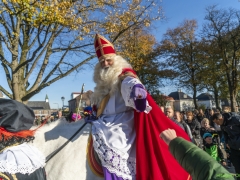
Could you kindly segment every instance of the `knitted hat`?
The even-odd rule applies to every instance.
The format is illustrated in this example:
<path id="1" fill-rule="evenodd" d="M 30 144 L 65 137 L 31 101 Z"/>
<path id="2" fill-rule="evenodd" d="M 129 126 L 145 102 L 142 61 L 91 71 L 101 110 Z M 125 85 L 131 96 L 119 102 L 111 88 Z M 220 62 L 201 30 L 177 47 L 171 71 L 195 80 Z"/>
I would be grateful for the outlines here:
<path id="1" fill-rule="evenodd" d="M 9 99 L 6 99 L 0 98 L 0 128 L 4 128 L 5 130 L 9 132 L 13 132 L 13 133 L 25 130 L 29 130 L 33 125 L 35 117 L 33 110 L 27 106 L 17 101 Z"/>
<path id="2" fill-rule="evenodd" d="M 98 34 L 96 34 L 94 42 L 94 46 L 95 48 L 96 54 L 100 62 L 103 58 L 112 57 L 114 55 L 116 55 L 114 47 L 112 43 L 102 36 Z"/>
<path id="3" fill-rule="evenodd" d="M 203 138 L 204 139 L 208 137 L 212 137 L 212 134 L 210 133 L 204 133 Z"/>

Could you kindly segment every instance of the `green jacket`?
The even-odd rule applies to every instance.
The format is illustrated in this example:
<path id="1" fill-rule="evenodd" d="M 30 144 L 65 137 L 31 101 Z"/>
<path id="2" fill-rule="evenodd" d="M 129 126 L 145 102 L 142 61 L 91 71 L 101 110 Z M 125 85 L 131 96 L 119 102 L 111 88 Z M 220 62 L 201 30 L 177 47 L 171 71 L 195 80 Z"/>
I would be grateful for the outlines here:
<path id="1" fill-rule="evenodd" d="M 185 170 L 191 175 L 193 180 L 234 180 L 233 176 L 220 164 L 210 156 L 204 151 L 192 143 L 187 141 L 182 138 L 178 137 L 171 141 L 169 145 L 169 149 L 171 153 L 174 157 Z"/>
<path id="2" fill-rule="evenodd" d="M 203 149 L 205 151 L 213 158 L 217 161 L 220 162 L 224 161 L 224 158 L 222 153 L 220 149 L 217 145 L 212 143 L 213 144 L 206 144 Z"/>

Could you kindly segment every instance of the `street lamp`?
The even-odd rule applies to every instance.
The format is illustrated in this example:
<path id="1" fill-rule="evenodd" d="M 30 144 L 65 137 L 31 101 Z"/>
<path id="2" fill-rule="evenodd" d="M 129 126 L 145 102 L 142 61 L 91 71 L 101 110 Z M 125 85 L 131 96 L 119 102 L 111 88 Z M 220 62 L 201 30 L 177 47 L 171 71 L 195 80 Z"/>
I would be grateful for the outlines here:
<path id="1" fill-rule="evenodd" d="M 61 97 L 61 99 L 63 103 L 62 109 L 62 111 L 64 107 L 64 103 L 65 97 Z"/>

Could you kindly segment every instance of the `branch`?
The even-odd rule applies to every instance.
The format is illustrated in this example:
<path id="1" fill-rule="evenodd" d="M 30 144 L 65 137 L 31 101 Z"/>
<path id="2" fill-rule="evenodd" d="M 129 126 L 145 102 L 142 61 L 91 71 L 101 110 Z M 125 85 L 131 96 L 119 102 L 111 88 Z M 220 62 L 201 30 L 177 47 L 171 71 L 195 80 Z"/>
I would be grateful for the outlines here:
<path id="1" fill-rule="evenodd" d="M 12 90 L 11 80 L 12 81 L 9 70 L 8 69 L 6 64 L 2 63 L 2 65 L 4 69 L 7 80 L 9 86 Z"/>
<path id="2" fill-rule="evenodd" d="M 33 96 L 39 92 L 44 88 L 50 85 L 60 79 L 64 77 L 65 77 L 71 73 L 79 67 L 86 63 L 95 57 L 95 55 L 93 55 L 91 56 L 80 63 L 70 70 L 64 73 L 59 76 L 58 76 L 50 81 L 40 85 L 38 88 L 27 91 L 27 95 L 23 97 L 23 100 L 27 100 L 31 98 Z"/>
<path id="3" fill-rule="evenodd" d="M 69 47 L 65 48 L 56 48 L 52 49 L 52 52 L 58 52 L 68 50 L 73 50 L 78 49 L 89 46 L 93 46 L 93 43 L 89 43 L 91 44 L 86 44 L 81 46 L 77 46 L 70 48 Z"/>
<path id="4" fill-rule="evenodd" d="M 11 99 L 13 99 L 13 98 L 12 94 L 11 94 L 0 85 L 0 91 L 1 91 L 7 96 Z"/>

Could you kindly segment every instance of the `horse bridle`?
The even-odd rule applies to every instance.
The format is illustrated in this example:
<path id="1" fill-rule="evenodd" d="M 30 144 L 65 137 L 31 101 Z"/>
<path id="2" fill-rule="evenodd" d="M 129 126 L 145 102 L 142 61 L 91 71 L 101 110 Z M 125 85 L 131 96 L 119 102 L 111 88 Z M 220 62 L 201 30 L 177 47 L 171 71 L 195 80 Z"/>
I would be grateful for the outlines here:
<path id="1" fill-rule="evenodd" d="M 85 122 L 71 137 L 62 145 L 57 149 L 51 153 L 50 153 L 46 158 L 45 164 L 46 163 L 51 159 L 59 152 L 74 138 L 85 126 L 87 123 Z"/>

